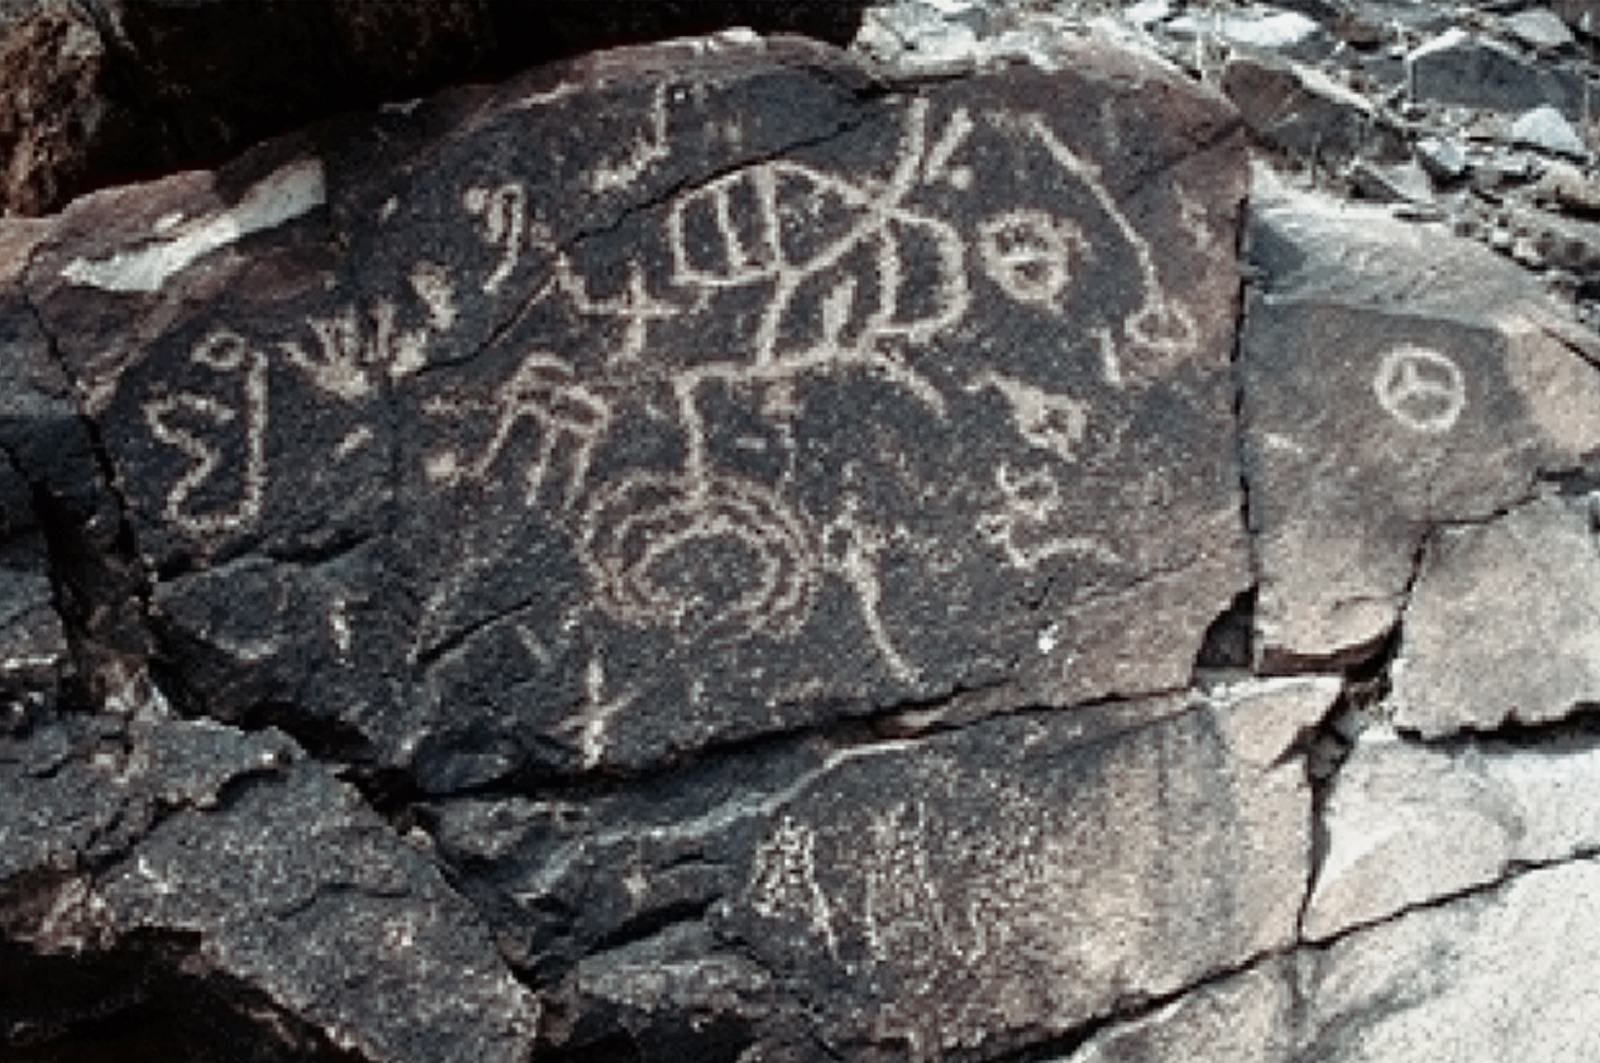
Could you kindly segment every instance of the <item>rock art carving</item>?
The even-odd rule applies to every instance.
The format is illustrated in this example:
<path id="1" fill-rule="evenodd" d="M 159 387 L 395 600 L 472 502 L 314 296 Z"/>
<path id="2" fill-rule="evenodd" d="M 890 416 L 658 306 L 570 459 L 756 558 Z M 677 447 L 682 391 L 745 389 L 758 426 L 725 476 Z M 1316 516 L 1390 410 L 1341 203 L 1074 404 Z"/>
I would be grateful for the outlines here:
<path id="1" fill-rule="evenodd" d="M 1467 403 L 1466 378 L 1454 361 L 1438 351 L 1409 344 L 1396 347 L 1384 354 L 1373 382 L 1374 392 L 1380 405 L 1400 424 L 1418 433 L 1437 434 L 1449 431 L 1457 422 Z"/>
<path id="2" fill-rule="evenodd" d="M 1099 539 L 1083 535 L 1059 534 L 1055 527 L 1062 505 L 1060 483 L 1048 467 L 1033 468 L 1019 473 L 1003 462 L 995 471 L 995 483 L 1004 499 L 1003 507 L 980 514 L 974 528 L 981 539 L 999 548 L 1012 568 L 1030 572 L 1047 560 L 1063 555 L 1089 558 L 1104 564 L 1119 565 L 1124 559 Z"/>
<path id="3" fill-rule="evenodd" d="M 757 483 L 721 475 L 697 483 L 673 476 L 638 471 L 600 490 L 592 497 L 579 525 L 578 552 L 603 609 L 627 623 L 658 625 L 707 637 L 726 637 L 760 633 L 777 638 L 791 637 L 805 624 L 816 588 L 819 568 L 805 521 L 773 492 Z"/>
<path id="4" fill-rule="evenodd" d="M 268 360 L 262 352 L 250 349 L 246 338 L 223 329 L 209 335 L 191 350 L 191 361 L 223 374 L 243 375 L 243 429 L 246 445 L 237 503 L 228 509 L 198 513 L 190 506 L 193 495 L 212 479 L 223 463 L 223 451 L 171 418 L 179 412 L 225 429 L 237 422 L 241 411 L 211 396 L 187 392 L 154 398 L 143 405 L 145 420 L 154 438 L 183 452 L 192 463 L 167 494 L 163 514 L 173 524 L 198 537 L 240 530 L 260 515 L 266 488 L 265 444 L 268 421 Z"/>
<path id="5" fill-rule="evenodd" d="M 1038 209 L 1016 209 L 995 215 L 981 223 L 978 230 L 980 256 L 986 275 L 1015 301 L 1061 313 L 1060 297 L 1072 279 L 1073 259 L 1093 253 L 1079 226 Z"/>
<path id="6" fill-rule="evenodd" d="M 518 427 L 527 420 L 537 426 L 540 437 L 536 457 L 522 472 L 526 502 L 534 504 L 551 471 L 557 447 L 566 438 L 576 445 L 562 501 L 570 506 L 583 486 L 595 446 L 603 439 L 613 420 L 613 409 L 600 394 L 578 382 L 572 367 L 553 354 L 537 351 L 527 356 L 510 378 L 498 390 L 490 404 L 458 399 L 434 399 L 424 409 L 431 415 L 456 417 L 485 411 L 495 416 L 495 428 L 482 454 L 466 463 L 453 449 L 439 452 L 428 457 L 425 470 L 432 481 L 450 483 L 465 479 L 484 481 L 500 458 Z"/>

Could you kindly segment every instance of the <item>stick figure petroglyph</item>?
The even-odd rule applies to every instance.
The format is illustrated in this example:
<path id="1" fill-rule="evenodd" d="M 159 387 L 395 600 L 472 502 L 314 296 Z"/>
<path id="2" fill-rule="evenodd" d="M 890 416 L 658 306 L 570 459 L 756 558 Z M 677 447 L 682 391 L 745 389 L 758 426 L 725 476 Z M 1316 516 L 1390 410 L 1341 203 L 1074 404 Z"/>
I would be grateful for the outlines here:
<path id="1" fill-rule="evenodd" d="M 183 452 L 192 461 L 189 469 L 178 479 L 166 497 L 163 514 L 170 522 L 193 535 L 202 537 L 241 530 L 260 516 L 266 487 L 265 438 L 268 425 L 268 359 L 264 353 L 250 349 L 246 339 L 233 331 L 218 328 L 191 350 L 191 362 L 224 374 L 244 374 L 244 400 L 245 464 L 241 473 L 242 489 L 238 502 L 230 509 L 198 514 L 189 509 L 190 498 L 220 469 L 223 451 L 180 424 L 170 423 L 172 415 L 180 412 L 208 421 L 219 428 L 234 424 L 239 411 L 210 396 L 185 392 L 153 399 L 143 406 L 144 418 L 154 438 Z"/>
<path id="2" fill-rule="evenodd" d="M 1374 392 L 1380 405 L 1403 426 L 1420 433 L 1437 434 L 1449 431 L 1457 422 L 1467 403 L 1466 380 L 1460 368 L 1446 355 L 1428 348 L 1405 344 L 1394 348 L 1384 354 L 1373 382 Z"/>
<path id="3" fill-rule="evenodd" d="M 769 838 L 756 847 L 748 892 L 751 909 L 769 919 L 791 919 L 806 924 L 821 937 L 830 955 L 837 958 L 838 946 L 829 899 L 819 885 L 816 877 L 815 832 L 811 826 L 797 823 L 785 815 Z"/>

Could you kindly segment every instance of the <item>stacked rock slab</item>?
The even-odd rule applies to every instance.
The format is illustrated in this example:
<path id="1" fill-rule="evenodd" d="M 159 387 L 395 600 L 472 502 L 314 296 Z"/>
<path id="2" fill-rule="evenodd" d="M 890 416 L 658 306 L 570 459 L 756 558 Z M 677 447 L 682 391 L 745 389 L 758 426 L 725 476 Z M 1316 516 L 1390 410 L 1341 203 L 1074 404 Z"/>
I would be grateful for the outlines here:
<path id="1" fill-rule="evenodd" d="M 1327 691 L 1276 688 L 1209 697 L 1186 691 L 1207 628 L 1251 583 L 1234 442 L 1235 241 L 1246 174 L 1237 118 L 1223 101 L 1155 62 L 1088 39 L 924 83 L 895 81 L 810 41 L 729 35 L 608 54 L 271 142 L 229 166 L 84 198 L 34 232 L 11 284 L 29 356 L 62 373 L 113 485 L 58 513 L 63 544 L 137 559 L 157 685 L 131 660 L 115 699 L 17 729 L 0 760 L 10 808 L 32 810 L 0 839 L 45 838 L 4 866 L 12 886 L 50 867 L 49 948 L 73 954 L 153 939 L 249 998 L 261 1024 L 376 1060 L 513 1059 L 537 1046 L 601 1055 L 624 1042 L 650 1058 L 988 1057 L 1291 944 L 1308 859 L 1310 802 L 1294 742 L 1327 708 Z M 30 498 L 75 499 L 79 466 L 39 461 L 27 475 Z M 401 839 L 339 774 L 406 803 Z M 851 721 L 893 717 L 898 739 Z"/>

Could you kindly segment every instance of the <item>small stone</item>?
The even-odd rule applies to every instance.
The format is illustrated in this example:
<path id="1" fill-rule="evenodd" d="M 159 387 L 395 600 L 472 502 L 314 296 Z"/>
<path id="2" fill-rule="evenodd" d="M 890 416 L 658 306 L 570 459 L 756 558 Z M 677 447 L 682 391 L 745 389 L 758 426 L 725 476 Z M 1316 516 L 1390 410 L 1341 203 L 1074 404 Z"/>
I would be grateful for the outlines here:
<path id="1" fill-rule="evenodd" d="M 1535 8 L 1515 13 L 1505 19 L 1505 26 L 1519 41 L 1531 48 L 1542 51 L 1558 50 L 1574 43 L 1575 38 L 1571 30 L 1561 18 L 1548 8 Z"/>
<path id="2" fill-rule="evenodd" d="M 1465 151 L 1457 140 L 1446 137 L 1430 137 L 1422 140 L 1415 146 L 1415 155 L 1422 168 L 1430 175 L 1440 181 L 1457 181 L 1466 174 L 1470 165 Z"/>
<path id="3" fill-rule="evenodd" d="M 1190 39 L 1197 37 L 1217 39 L 1233 47 L 1259 49 L 1310 58 L 1312 53 L 1324 53 L 1330 50 L 1327 35 L 1315 21 L 1300 13 L 1263 6 L 1257 6 L 1236 13 L 1185 15 L 1168 23 L 1164 28 L 1175 36 Z"/>
<path id="4" fill-rule="evenodd" d="M 1527 112 L 1512 123 L 1508 131 L 1508 139 L 1513 143 L 1530 147 L 1553 154 L 1564 155 L 1582 159 L 1588 158 L 1590 153 L 1587 146 L 1577 132 L 1562 114 L 1553 107 L 1542 106 Z"/>
<path id="5" fill-rule="evenodd" d="M 1415 163 L 1396 165 L 1385 165 L 1364 160 L 1357 163 L 1350 174 L 1353 189 L 1364 198 L 1381 202 L 1432 205 L 1434 196 L 1427 174 Z"/>
<path id="6" fill-rule="evenodd" d="M 1600 185 L 1577 167 L 1565 162 L 1552 162 L 1541 176 L 1534 190 L 1536 197 L 1575 212 L 1600 212 Z"/>

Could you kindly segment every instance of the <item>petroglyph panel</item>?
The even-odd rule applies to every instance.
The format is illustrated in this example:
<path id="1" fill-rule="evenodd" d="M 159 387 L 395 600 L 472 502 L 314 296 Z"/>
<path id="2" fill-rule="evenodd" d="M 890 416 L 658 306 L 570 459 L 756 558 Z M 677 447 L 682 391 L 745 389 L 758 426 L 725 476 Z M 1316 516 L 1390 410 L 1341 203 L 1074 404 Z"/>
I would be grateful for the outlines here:
<path id="1" fill-rule="evenodd" d="M 867 72 L 817 45 L 720 37 L 700 48 L 632 51 L 576 71 L 559 92 L 512 83 L 445 121 L 441 111 L 384 117 L 395 126 L 267 171 L 263 204 L 288 174 L 319 173 L 321 200 L 301 194 L 229 243 L 195 242 L 143 305 L 122 299 L 75 360 L 85 389 L 101 397 L 144 547 L 158 570 L 180 572 L 251 552 L 296 557 L 378 537 L 409 582 L 411 643 L 395 666 L 432 729 L 411 745 L 433 786 L 469 785 L 530 762 L 548 771 L 643 765 L 681 750 L 970 687 L 1015 684 L 1018 700 L 1063 702 L 1157 688 L 1197 650 L 1204 624 L 1247 583 L 1230 437 L 1231 251 L 1244 173 L 1225 107 L 1142 60 L 1091 50 L 1051 72 L 1025 65 L 959 80 L 866 93 Z M 1176 624 L 1180 650 L 1144 679 L 1095 671 L 1108 632 L 1072 619 L 1118 598 Z M 111 297 L 82 264 L 117 260 L 104 235 L 42 255 L 36 268 L 47 313 Z M 1112 142 L 1059 116 L 1082 109 L 1145 115 Z M 224 207 L 189 205 L 191 216 L 232 218 Z M 346 643 L 361 633 L 321 623 Z"/>
<path id="2" fill-rule="evenodd" d="M 1165 992 L 1215 969 L 1294 940 L 1297 903 L 1309 852 L 1309 792 L 1295 762 L 1278 763 L 1279 748 L 1251 748 L 1256 731 L 1238 708 L 1177 703 L 1166 708 L 1171 718 L 1113 737 L 1085 742 L 1068 717 L 991 721 L 954 735 L 835 758 L 773 815 L 726 920 L 772 970 L 821 988 L 817 996 L 834 1002 L 822 1019 L 825 1037 L 837 1044 L 862 1039 L 897 1043 L 913 1061 L 996 1056 L 1011 1043 L 1069 1029 L 1121 1000 Z M 1296 726 L 1279 724 L 1268 744 L 1291 741 Z"/>

